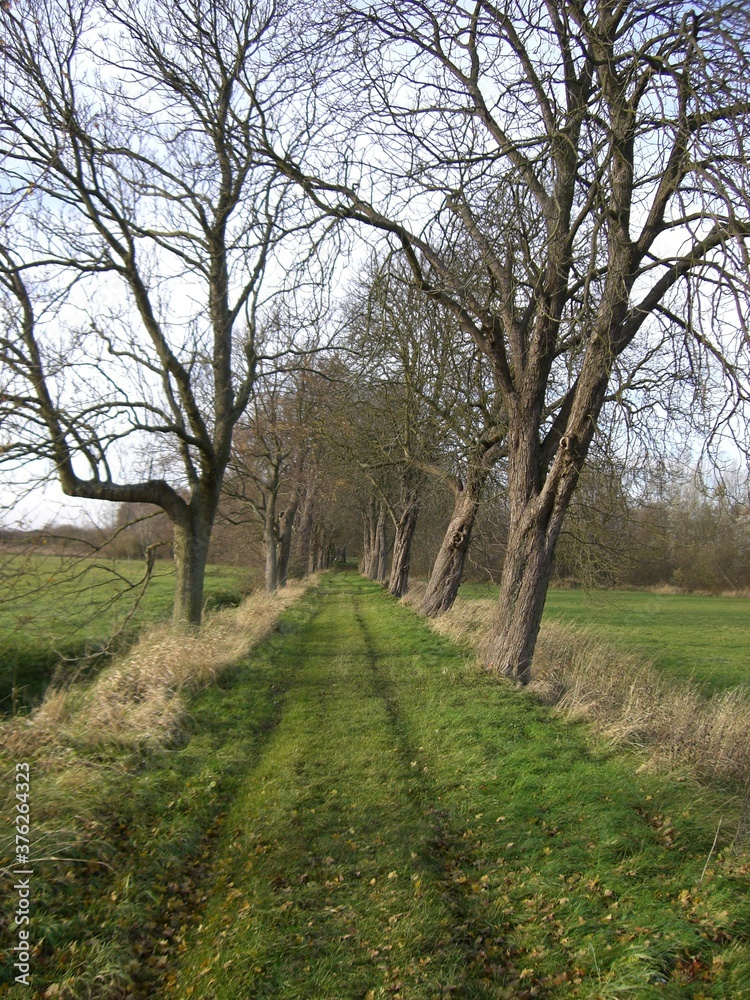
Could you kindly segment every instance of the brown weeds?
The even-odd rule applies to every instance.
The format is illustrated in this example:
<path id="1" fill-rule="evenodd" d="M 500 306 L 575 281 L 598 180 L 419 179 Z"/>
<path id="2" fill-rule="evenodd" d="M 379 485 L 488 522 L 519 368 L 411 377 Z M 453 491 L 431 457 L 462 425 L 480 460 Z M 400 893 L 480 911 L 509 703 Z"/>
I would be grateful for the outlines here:
<path id="1" fill-rule="evenodd" d="M 281 612 L 307 589 L 309 582 L 291 584 L 275 594 L 254 593 L 237 608 L 224 609 L 208 616 L 201 628 L 193 631 L 160 624 L 145 631 L 130 651 L 107 668 L 88 686 L 76 684 L 60 689 L 50 689 L 38 709 L 25 718 L 9 720 L 0 731 L 0 743 L 12 756 L 21 753 L 27 757 L 41 751 L 53 755 L 57 749 L 73 746 L 80 751 L 95 750 L 110 746 L 137 749 L 166 745 L 178 738 L 187 715 L 187 697 L 216 680 L 219 674 L 243 656 L 272 630 Z"/>

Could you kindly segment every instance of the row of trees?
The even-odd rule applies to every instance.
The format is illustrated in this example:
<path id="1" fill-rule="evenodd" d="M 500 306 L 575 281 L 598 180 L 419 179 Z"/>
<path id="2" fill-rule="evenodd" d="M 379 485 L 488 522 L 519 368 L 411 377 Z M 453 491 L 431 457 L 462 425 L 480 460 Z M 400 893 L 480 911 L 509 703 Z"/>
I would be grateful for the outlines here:
<path id="1" fill-rule="evenodd" d="M 368 306 L 363 318 L 371 325 L 384 319 L 366 296 L 379 288 L 365 281 L 346 309 L 351 321 L 345 372 L 331 357 L 324 359 L 325 376 L 306 371 L 278 376 L 259 395 L 238 436 L 237 459 L 231 463 L 220 524 L 254 525 L 253 539 L 265 555 L 269 589 L 283 585 L 290 558 L 297 573 L 315 568 L 309 560 L 311 496 L 317 497 L 318 533 L 338 552 L 348 542 L 349 553 L 359 555 L 361 570 L 400 596 L 408 586 L 410 563 L 430 584 L 422 600 L 422 612 L 435 615 L 451 606 L 463 576 L 499 580 L 509 531 L 506 465 L 501 455 L 489 471 L 467 430 L 466 414 L 457 403 L 456 381 L 471 371 L 470 358 L 457 366 L 454 352 L 440 379 L 433 358 L 427 368 L 433 378 L 429 397 L 419 389 L 419 371 L 426 352 L 388 361 L 386 379 L 373 359 L 373 345 L 384 346 L 386 327 L 364 338 L 369 352 L 362 353 L 361 331 L 354 319 L 354 302 Z M 668 585 L 715 592 L 750 587 L 750 496 L 747 479 L 736 469 L 699 471 L 691 466 L 688 452 L 668 458 L 667 438 L 659 455 L 616 456 L 613 445 L 590 458 L 556 549 L 553 574 L 557 581 L 581 586 Z M 429 346 L 427 335 L 411 339 L 419 314 L 412 308 L 395 327 L 400 345 Z M 478 418 L 478 433 L 486 433 L 486 411 Z M 431 604 L 435 591 L 445 600 L 437 611 Z M 275 530 L 269 529 L 269 510 L 275 516 Z M 453 406 L 439 407 L 449 394 Z"/>
<path id="2" fill-rule="evenodd" d="M 440 613 L 456 593 L 482 495 L 501 496 L 505 541 L 497 616 L 487 655 L 487 666 L 526 683 L 558 541 L 588 457 L 627 432 L 632 443 L 681 420 L 715 446 L 728 433 L 743 446 L 748 394 L 748 238 L 750 234 L 750 13 L 742 2 L 702 0 L 688 11 L 680 0 L 555 0 L 545 3 L 445 0 L 295 5 L 193 0 L 176 7 L 165 0 L 15 0 L 3 6 L 1 52 L 5 71 L 0 109 L 0 281 L 3 291 L 3 453 L 10 464 L 43 459 L 72 496 L 158 505 L 173 524 L 178 575 L 175 615 L 190 622 L 200 618 L 203 569 L 223 487 L 263 524 L 269 584 L 286 573 L 289 527 L 308 501 L 334 521 L 344 494 L 362 490 L 367 570 L 382 578 L 384 525 L 394 524 L 389 589 L 405 589 L 415 524 L 443 490 L 453 507 L 424 600 L 426 613 Z M 319 349 L 333 322 L 320 323 L 335 259 L 363 240 L 378 248 L 368 281 L 336 313 L 347 335 L 329 374 L 318 365 L 316 378 L 344 384 L 338 426 L 325 405 L 293 419 L 324 426 L 337 471 L 308 495 L 302 472 L 320 467 L 316 453 L 267 432 L 311 394 L 278 392 L 272 381 L 294 355 Z M 274 463 L 289 470 L 281 502 L 274 486 Z M 357 380 L 338 377 L 352 355 L 361 363 Z"/>
<path id="3" fill-rule="evenodd" d="M 417 572 L 431 581 L 421 607 L 426 614 L 440 613 L 452 604 L 464 572 L 497 579 L 502 566 L 508 533 L 506 465 L 500 452 L 494 464 L 483 463 L 487 430 L 493 428 L 490 393 L 483 408 L 466 407 L 465 380 L 472 375 L 472 345 L 455 336 L 447 353 L 446 324 L 435 324 L 433 310 L 421 310 L 407 294 L 399 310 L 399 288 L 382 297 L 384 275 L 368 269 L 350 290 L 342 326 L 347 332 L 336 352 L 320 355 L 315 371 L 310 362 L 258 381 L 251 405 L 238 426 L 222 499 L 213 550 L 221 558 L 254 559 L 263 552 L 269 591 L 285 584 L 291 560 L 295 574 L 313 571 L 348 542 L 365 573 L 401 595 L 408 585 L 411 554 L 416 549 Z M 747 549 L 748 484 L 737 473 L 702 483 L 685 458 L 671 461 L 640 456 L 618 459 L 611 441 L 609 453 L 600 449 L 589 461 L 557 548 L 553 570 L 556 579 L 584 585 L 637 585 L 663 583 L 711 591 L 743 588 L 748 582 Z M 149 538 L 152 544 L 162 529 L 158 519 L 139 521 L 128 534 L 128 543 Z M 473 553 L 468 544 L 476 525 L 480 537 Z M 432 591 L 444 598 L 441 608 L 432 607 Z M 139 511 L 120 512 L 122 521 Z M 443 348 L 443 358 L 435 357 L 434 347 Z"/>

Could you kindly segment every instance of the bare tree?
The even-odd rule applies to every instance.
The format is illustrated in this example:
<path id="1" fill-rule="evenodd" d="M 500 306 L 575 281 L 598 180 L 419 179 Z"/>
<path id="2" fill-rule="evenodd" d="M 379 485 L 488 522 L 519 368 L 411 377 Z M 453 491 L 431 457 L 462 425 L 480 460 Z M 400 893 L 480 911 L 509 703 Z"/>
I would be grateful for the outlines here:
<path id="1" fill-rule="evenodd" d="M 420 610 L 428 616 L 437 616 L 453 606 L 462 579 L 464 566 L 483 492 L 492 469 L 505 456 L 505 430 L 499 390 L 483 364 L 480 352 L 441 304 L 428 300 L 412 285 L 401 261 L 387 258 L 366 288 L 368 317 L 359 351 L 377 362 L 379 377 L 398 384 L 413 400 L 419 415 L 421 449 L 409 456 L 417 468 L 446 486 L 453 498 L 453 508 L 430 573 Z"/>
<path id="2" fill-rule="evenodd" d="M 283 105 L 295 95 L 294 58 L 302 43 L 283 4 L 193 0 L 177 5 L 165 0 L 19 0 L 2 8 L 2 57 L 5 75 L 0 100 L 0 254 L 2 391 L 0 417 L 13 440 L 3 448 L 3 460 L 16 465 L 42 459 L 55 472 L 68 496 L 158 506 L 172 521 L 176 569 L 175 620 L 195 623 L 201 618 L 205 561 L 235 425 L 246 408 L 263 350 L 256 335 L 264 304 L 264 278 L 273 269 L 271 286 L 279 287 L 276 255 L 306 222 L 296 211 L 288 182 L 256 154 L 262 107 Z"/>
<path id="3" fill-rule="evenodd" d="M 424 502 L 426 480 L 434 469 L 441 431 L 425 398 L 425 383 L 431 376 L 431 362 L 425 357 L 419 362 L 416 342 L 394 330 L 379 292 L 364 281 L 347 301 L 348 351 L 351 369 L 342 383 L 339 400 L 337 447 L 347 456 L 351 475 L 360 477 L 364 484 L 362 509 L 364 532 L 362 572 L 374 579 L 383 579 L 386 550 L 386 515 L 393 524 L 392 558 L 387 586 L 398 598 L 407 592 L 413 538 Z"/>
<path id="4" fill-rule="evenodd" d="M 315 445 L 314 437 L 322 397 L 312 387 L 314 376 L 305 371 L 275 372 L 271 377 L 258 380 L 248 411 L 237 426 L 225 494 L 240 504 L 240 517 L 243 509 L 248 509 L 262 530 L 265 555 L 265 588 L 270 592 L 286 584 L 294 525 L 301 505 L 309 492 L 308 472 Z"/>
<path id="5" fill-rule="evenodd" d="M 714 441 L 725 430 L 745 444 L 743 408 L 748 398 L 748 236 L 750 232 L 749 126 L 750 119 L 749 11 L 745 3 L 704 0 L 688 7 L 679 0 L 551 0 L 543 4 L 486 0 L 379 0 L 365 7 L 349 5 L 335 27 L 350 68 L 330 83 L 331 100 L 339 100 L 338 126 L 319 136 L 330 144 L 305 160 L 296 156 L 270 118 L 265 121 L 267 154 L 326 213 L 384 234 L 403 253 L 421 292 L 450 310 L 479 347 L 501 391 L 508 446 L 509 534 L 496 619 L 486 658 L 488 667 L 527 683 L 557 540 L 607 398 L 626 401 L 644 385 L 662 393 L 675 384 L 694 392 L 694 406 L 712 410 Z"/>

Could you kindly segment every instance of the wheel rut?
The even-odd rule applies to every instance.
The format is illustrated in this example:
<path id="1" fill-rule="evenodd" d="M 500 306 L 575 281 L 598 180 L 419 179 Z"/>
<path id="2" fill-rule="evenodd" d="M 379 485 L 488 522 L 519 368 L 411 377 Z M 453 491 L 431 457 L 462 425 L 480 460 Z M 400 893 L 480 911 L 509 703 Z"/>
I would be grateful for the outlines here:
<path id="1" fill-rule="evenodd" d="M 506 950 L 477 886 L 479 861 L 473 856 L 471 839 L 441 800 L 441 790 L 429 768 L 421 765 L 422 749 L 402 708 L 393 656 L 408 670 L 398 636 L 388 632 L 403 619 L 401 610 L 361 583 L 338 580 L 321 593 L 316 615 L 278 646 L 280 669 L 290 679 L 280 718 L 257 759 L 248 762 L 248 776 L 228 815 L 217 848 L 211 897 L 193 934 L 188 936 L 180 966 L 169 978 L 162 997 L 308 997 L 318 1000 L 389 997 L 425 1000 L 445 996 L 493 998 L 504 996 Z"/>
<path id="2" fill-rule="evenodd" d="M 407 796 L 430 824 L 431 836 L 420 852 L 417 864 L 430 872 L 440 885 L 455 924 L 451 929 L 451 939 L 464 950 L 474 966 L 481 965 L 483 973 L 494 978 L 502 975 L 502 971 L 480 947 L 486 941 L 491 942 L 496 950 L 505 946 L 504 940 L 497 936 L 497 929 L 475 912 L 475 898 L 471 881 L 464 876 L 464 870 L 481 867 L 468 849 L 464 833 L 452 820 L 449 811 L 439 805 L 440 797 L 438 789 L 428 775 L 427 768 L 419 765 L 420 747 L 413 737 L 400 708 L 397 688 L 384 664 L 385 657 L 379 652 L 363 613 L 361 598 L 355 596 L 352 606 L 353 614 L 362 636 L 374 689 L 385 705 L 388 719 L 398 745 L 398 755 L 409 778 Z"/>

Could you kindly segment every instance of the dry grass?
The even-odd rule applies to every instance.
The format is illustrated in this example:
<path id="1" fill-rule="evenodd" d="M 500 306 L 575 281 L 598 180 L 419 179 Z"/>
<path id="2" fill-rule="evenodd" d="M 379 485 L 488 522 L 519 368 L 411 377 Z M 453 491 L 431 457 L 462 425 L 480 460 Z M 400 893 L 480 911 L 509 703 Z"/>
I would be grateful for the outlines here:
<path id="1" fill-rule="evenodd" d="M 423 599 L 427 585 L 425 580 L 410 581 L 406 595 L 401 599 L 401 603 L 406 606 L 410 607 L 415 610 L 419 610 L 419 607 Z"/>
<path id="2" fill-rule="evenodd" d="M 687 593 L 686 590 L 675 585 L 664 583 L 659 584 L 649 585 L 641 588 L 637 587 L 636 589 L 641 590 L 658 595 L 678 595 Z"/>
<path id="3" fill-rule="evenodd" d="M 542 630 L 531 688 L 568 717 L 588 719 L 598 732 L 613 744 L 636 746 L 648 752 L 651 761 L 674 768 L 688 767 L 700 779 L 744 786 L 750 777 L 750 732 L 746 721 L 750 718 L 750 693 L 744 686 L 706 698 L 693 684 L 665 679 L 651 664 L 634 654 L 619 651 L 590 633 L 559 623 L 548 623 Z"/>
<path id="4" fill-rule="evenodd" d="M 570 719 L 586 719 L 599 735 L 614 745 L 634 746 L 646 752 L 648 763 L 688 770 L 700 779 L 732 786 L 746 787 L 750 781 L 750 692 L 745 686 L 706 698 L 693 684 L 666 679 L 656 668 L 636 654 L 616 649 L 591 632 L 558 623 L 545 623 L 540 633 L 530 691 Z M 432 627 L 447 638 L 470 644 L 480 656 L 492 622 L 495 602 L 488 600 L 459 600 L 448 613 L 431 622 Z"/>
<path id="5" fill-rule="evenodd" d="M 468 643 L 477 653 L 480 662 L 484 662 L 485 648 L 492 624 L 496 602 L 489 600 L 480 600 L 464 601 L 459 598 L 448 612 L 431 621 L 431 625 L 438 633 L 455 642 Z"/>
<path id="6" fill-rule="evenodd" d="M 8 720 L 0 731 L 0 743 L 10 755 L 22 753 L 25 758 L 46 752 L 52 756 L 62 748 L 73 746 L 80 751 L 99 750 L 109 746 L 138 749 L 169 744 L 180 735 L 187 713 L 187 697 L 211 682 L 271 632 L 282 611 L 298 598 L 315 581 L 310 580 L 292 583 L 277 594 L 255 592 L 236 608 L 225 609 L 207 616 L 200 630 L 180 630 L 166 624 L 147 629 L 126 656 L 117 659 L 88 686 L 77 684 L 48 692 L 39 708 L 25 718 Z"/>
<path id="7" fill-rule="evenodd" d="M 479 658 L 483 659 L 484 649 L 484 639 L 490 630 L 495 603 L 489 600 L 476 600 L 466 601 L 458 598 L 452 608 L 441 616 L 428 620 L 431 627 L 446 638 L 461 644 L 468 644 L 476 650 Z M 402 604 L 418 612 L 426 590 L 426 582 L 418 581 L 410 584 L 408 592 L 401 600 Z"/>
<path id="8" fill-rule="evenodd" d="M 750 599 L 750 588 L 735 588 L 719 590 L 713 589 L 690 589 L 670 584 L 663 583 L 653 585 L 629 587 L 624 587 L 620 589 L 643 591 L 659 595 L 684 595 L 707 596 L 715 596 Z"/>

